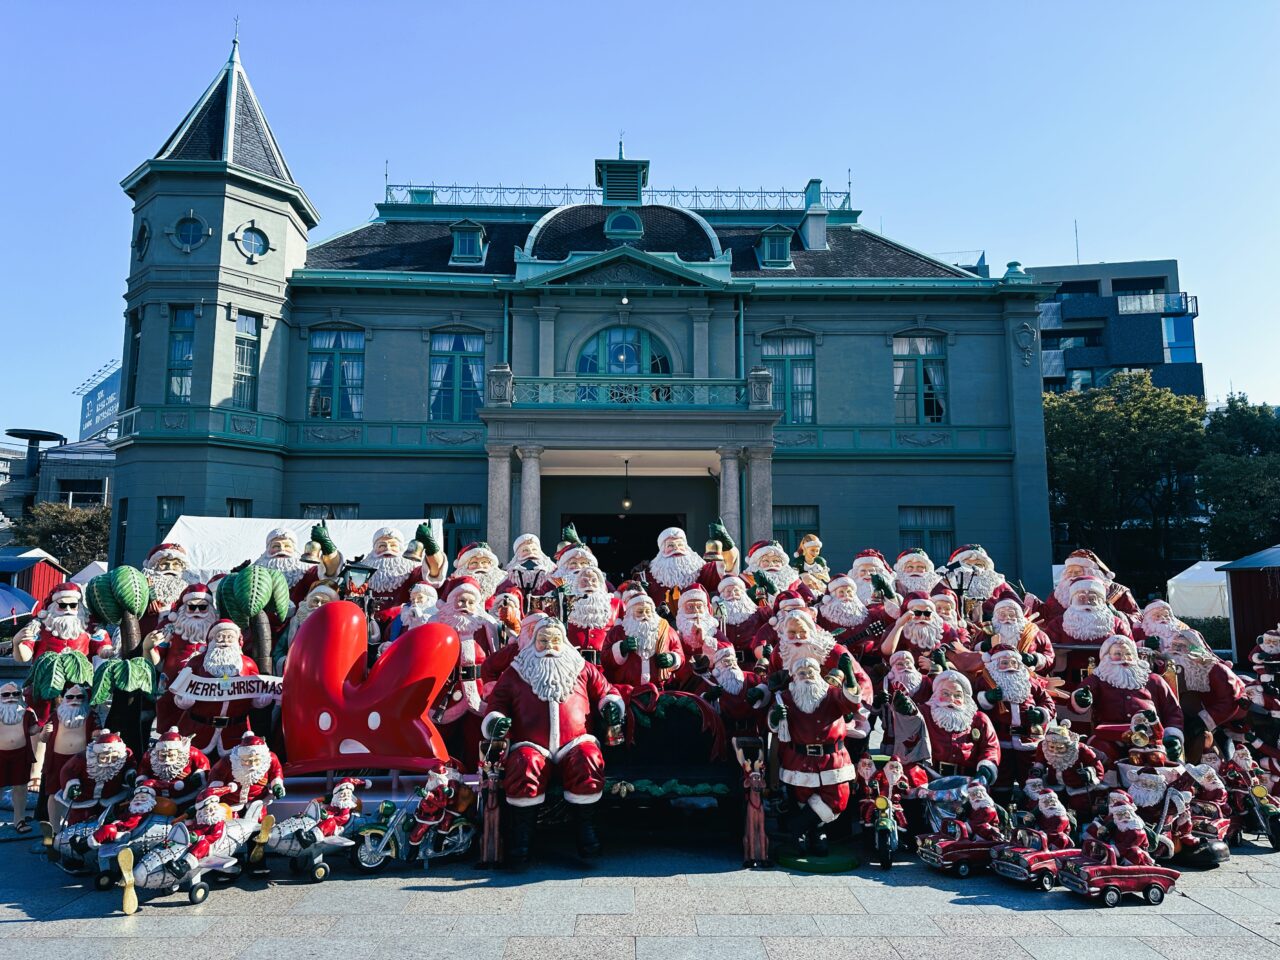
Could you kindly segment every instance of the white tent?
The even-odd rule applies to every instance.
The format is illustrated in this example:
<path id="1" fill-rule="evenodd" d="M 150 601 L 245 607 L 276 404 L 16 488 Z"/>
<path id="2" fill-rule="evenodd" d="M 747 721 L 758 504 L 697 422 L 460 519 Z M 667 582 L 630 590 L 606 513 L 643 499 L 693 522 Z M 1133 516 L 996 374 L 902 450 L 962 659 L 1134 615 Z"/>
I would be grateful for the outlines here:
<path id="1" fill-rule="evenodd" d="M 199 576 L 206 579 L 217 573 L 225 572 L 245 561 L 255 559 L 263 553 L 267 534 L 277 528 L 285 528 L 294 532 L 299 549 L 309 540 L 312 526 L 321 521 L 296 519 L 234 518 L 182 515 L 165 535 L 164 542 L 181 544 L 188 553 L 190 567 Z M 383 527 L 395 527 L 410 541 L 421 519 L 324 520 L 332 540 L 346 559 L 369 552 L 375 531 Z M 444 542 L 441 520 L 430 520 L 438 544 Z"/>
<path id="2" fill-rule="evenodd" d="M 107 571 L 107 564 L 103 561 L 95 560 L 88 564 L 70 578 L 70 582 L 82 585 L 86 584 L 95 577 Z"/>
<path id="3" fill-rule="evenodd" d="M 1184 618 L 1225 618 L 1229 616 L 1226 574 L 1215 570 L 1223 561 L 1205 560 L 1196 563 L 1167 581 L 1167 597 L 1175 615 Z"/>

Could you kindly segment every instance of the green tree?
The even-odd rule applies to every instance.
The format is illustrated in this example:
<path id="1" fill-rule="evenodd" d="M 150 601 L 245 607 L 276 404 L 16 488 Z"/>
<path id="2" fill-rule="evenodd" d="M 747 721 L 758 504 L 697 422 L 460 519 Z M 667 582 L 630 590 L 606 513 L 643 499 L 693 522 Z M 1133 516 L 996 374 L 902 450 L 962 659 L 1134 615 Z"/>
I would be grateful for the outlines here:
<path id="1" fill-rule="evenodd" d="M 1122 532 L 1141 531 L 1147 545 L 1143 549 L 1154 586 L 1162 579 L 1161 568 L 1179 552 L 1173 545 L 1195 533 L 1194 474 L 1203 452 L 1205 403 L 1197 397 L 1181 396 L 1153 385 L 1148 372 L 1115 375 L 1106 387 L 1079 392 L 1045 395 L 1044 402 L 1051 512 L 1054 522 L 1066 525 L 1070 541 L 1114 558 L 1119 551 Z"/>
<path id="2" fill-rule="evenodd" d="M 74 507 L 59 503 L 40 503 L 31 508 L 26 515 L 14 524 L 15 542 L 22 545 L 37 546 L 51 554 L 65 567 L 74 573 L 92 561 L 106 559 L 110 529 L 111 510 L 109 506 L 86 509 Z"/>
<path id="3" fill-rule="evenodd" d="M 1210 556 L 1226 560 L 1234 559 L 1280 542 L 1280 423 L 1275 409 L 1266 404 L 1252 405 L 1244 394 L 1231 394 L 1225 408 L 1211 413 L 1206 426 L 1206 453 L 1198 471 L 1200 499 L 1208 515 L 1206 542 Z"/>

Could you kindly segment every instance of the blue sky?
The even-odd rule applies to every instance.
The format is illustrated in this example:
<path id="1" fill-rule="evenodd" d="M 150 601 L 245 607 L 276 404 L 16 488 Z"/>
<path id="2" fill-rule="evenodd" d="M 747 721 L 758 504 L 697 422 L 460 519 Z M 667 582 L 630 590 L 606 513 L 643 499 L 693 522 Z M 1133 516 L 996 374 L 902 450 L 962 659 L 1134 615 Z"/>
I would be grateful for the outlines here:
<path id="1" fill-rule="evenodd" d="M 1065 263 L 1075 259 L 1072 219 L 1078 219 L 1082 260 L 1179 259 L 1183 288 L 1201 298 L 1197 332 L 1210 400 L 1233 389 L 1280 404 L 1275 266 L 1280 249 L 1279 3 L 695 3 L 239 3 L 14 4 L 4 16 L 10 79 L 3 102 L 5 230 L 0 233 L 8 359 L 0 385 L 0 427 L 39 426 L 75 435 L 80 381 L 120 352 L 131 209 L 117 181 L 158 148 L 227 58 L 234 15 L 241 15 L 242 59 L 296 177 L 322 213 L 317 240 L 367 220 L 380 193 L 385 159 L 393 182 L 586 183 L 594 156 L 609 156 L 623 127 L 629 155 L 650 158 L 654 185 L 801 187 L 813 175 L 842 188 L 849 167 L 863 222 L 924 251 L 986 248 L 990 262 Z"/>

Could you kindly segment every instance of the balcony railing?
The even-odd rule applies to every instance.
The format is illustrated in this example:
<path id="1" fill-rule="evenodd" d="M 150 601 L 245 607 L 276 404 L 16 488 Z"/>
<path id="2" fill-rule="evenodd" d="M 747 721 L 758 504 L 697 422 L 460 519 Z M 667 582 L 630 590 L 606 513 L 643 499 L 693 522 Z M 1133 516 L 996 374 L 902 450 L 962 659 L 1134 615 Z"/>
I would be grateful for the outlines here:
<path id="1" fill-rule="evenodd" d="M 591 186 L 490 186 L 454 184 L 398 184 L 387 186 L 385 202 L 389 204 L 409 204 L 552 207 L 580 203 L 594 204 L 602 201 L 602 189 Z M 752 211 L 777 210 L 803 211 L 807 208 L 806 190 L 697 188 L 685 189 L 673 187 L 669 189 L 650 188 L 642 191 L 644 204 L 664 204 L 699 210 Z M 823 190 L 821 194 L 823 204 L 830 210 L 851 211 L 851 194 L 847 191 Z"/>
<path id="2" fill-rule="evenodd" d="M 512 406 L 601 406 L 667 408 L 688 407 L 746 408 L 748 404 L 748 388 L 746 380 L 692 379 L 643 379 L 582 376 L 578 377 L 531 378 L 518 377 L 514 380 Z"/>
<path id="3" fill-rule="evenodd" d="M 1185 292 L 1168 293 L 1120 294 L 1116 295 L 1118 313 L 1125 314 L 1198 315 L 1198 298 Z"/>

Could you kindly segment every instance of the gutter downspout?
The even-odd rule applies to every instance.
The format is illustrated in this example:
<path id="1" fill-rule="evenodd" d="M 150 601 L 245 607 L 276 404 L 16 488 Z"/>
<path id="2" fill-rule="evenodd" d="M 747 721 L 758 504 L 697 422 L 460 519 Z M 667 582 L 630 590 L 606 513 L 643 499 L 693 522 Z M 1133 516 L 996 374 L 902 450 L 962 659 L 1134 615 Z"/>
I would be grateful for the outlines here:
<path id="1" fill-rule="evenodd" d="M 738 293 L 738 316 L 737 320 L 738 334 L 737 379 L 743 379 L 745 375 L 745 307 L 743 295 Z"/>
<path id="2" fill-rule="evenodd" d="M 510 291 L 504 291 L 503 310 L 503 329 L 502 352 L 502 363 L 509 365 L 510 361 Z"/>

